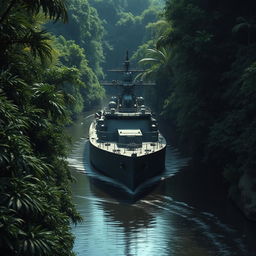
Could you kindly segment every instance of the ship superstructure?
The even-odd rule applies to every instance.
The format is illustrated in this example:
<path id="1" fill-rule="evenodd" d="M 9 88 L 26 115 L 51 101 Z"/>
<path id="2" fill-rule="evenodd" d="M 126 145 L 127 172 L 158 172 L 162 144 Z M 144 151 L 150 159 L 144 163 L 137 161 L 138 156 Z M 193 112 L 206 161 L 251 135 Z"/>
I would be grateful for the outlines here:
<path id="1" fill-rule="evenodd" d="M 95 118 L 90 127 L 89 133 L 90 149 L 90 158 L 91 162 L 96 169 L 108 176 L 120 182 L 134 192 L 138 187 L 149 179 L 160 174 L 165 169 L 165 154 L 166 142 L 164 138 L 160 133 L 158 129 L 158 125 L 149 108 L 145 106 L 143 97 L 135 95 L 135 87 L 145 85 L 145 83 L 137 82 L 133 82 L 133 74 L 139 70 L 130 70 L 129 65 L 128 52 L 124 64 L 124 69 L 112 71 L 124 73 L 122 81 L 113 81 L 109 83 L 104 83 L 104 85 L 116 86 L 121 88 L 121 94 L 118 96 L 113 96 L 106 108 L 96 113 Z"/>

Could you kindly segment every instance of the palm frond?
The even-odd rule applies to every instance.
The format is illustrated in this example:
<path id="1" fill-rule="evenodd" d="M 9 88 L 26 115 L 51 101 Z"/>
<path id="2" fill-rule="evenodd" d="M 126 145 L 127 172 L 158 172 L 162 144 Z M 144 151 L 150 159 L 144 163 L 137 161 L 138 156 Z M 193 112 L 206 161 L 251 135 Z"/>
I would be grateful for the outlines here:
<path id="1" fill-rule="evenodd" d="M 48 17 L 56 21 L 58 20 L 62 20 L 63 22 L 67 22 L 68 18 L 65 0 L 32 0 L 34 1 L 28 0 L 24 0 L 22 1 L 26 4 L 26 8 L 30 11 L 35 14 L 37 14 L 41 11 Z"/>
<path id="2" fill-rule="evenodd" d="M 53 116 L 55 118 L 62 118 L 66 117 L 66 112 L 63 93 L 59 92 L 61 91 L 56 91 L 55 87 L 51 85 L 43 83 L 36 83 L 33 88 L 34 94 L 33 98 L 34 102 L 38 107 L 43 109 Z"/>
<path id="3" fill-rule="evenodd" d="M 159 62 L 165 62 L 167 58 L 167 54 L 168 54 L 166 49 L 162 47 L 159 49 L 147 49 L 147 50 L 149 53 L 150 54 L 153 56 L 155 56 L 156 60 L 157 58 Z"/>
<path id="4" fill-rule="evenodd" d="M 159 70 L 160 70 L 160 68 L 166 64 L 169 58 L 169 54 L 167 50 L 165 48 L 155 49 L 150 48 L 146 50 L 148 57 L 141 59 L 138 63 L 146 66 L 146 65 L 150 66 L 141 74 L 137 75 L 135 79 L 137 80 L 141 79 L 142 80 L 149 80 L 154 78 Z"/>
<path id="5" fill-rule="evenodd" d="M 159 60 L 154 58 L 145 58 L 141 59 L 138 63 L 145 64 L 147 64 L 151 62 L 159 62 Z"/>
<path id="6" fill-rule="evenodd" d="M 49 42 L 50 42 L 50 37 L 45 30 L 40 31 L 36 31 L 32 29 L 31 28 L 24 38 L 20 40 L 20 43 L 24 43 L 23 44 L 28 46 L 31 50 L 32 55 L 36 57 L 37 56 L 39 57 L 42 63 L 44 63 L 48 60 L 52 60 L 52 48 Z"/>

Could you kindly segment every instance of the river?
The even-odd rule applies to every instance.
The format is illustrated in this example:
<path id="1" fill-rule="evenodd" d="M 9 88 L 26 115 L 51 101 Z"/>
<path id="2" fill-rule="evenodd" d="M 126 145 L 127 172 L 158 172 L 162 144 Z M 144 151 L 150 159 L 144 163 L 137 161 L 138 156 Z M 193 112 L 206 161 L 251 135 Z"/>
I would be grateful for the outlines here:
<path id="1" fill-rule="evenodd" d="M 210 177 L 202 171 L 197 172 L 188 166 L 189 159 L 182 157 L 174 147 L 168 145 L 166 155 L 166 170 L 162 177 L 162 181 L 135 200 L 127 197 L 122 189 L 118 189 L 118 184 L 97 173 L 91 168 L 88 158 L 88 127 L 93 118 L 92 112 L 80 117 L 74 125 L 68 129 L 75 143 L 68 159 L 72 174 L 77 180 L 72 187 L 74 202 L 84 221 L 71 228 L 75 237 L 74 252 L 79 256 L 186 256 L 256 256 L 256 225 L 244 219 L 242 215 L 223 194 L 225 194 L 225 188 L 214 177 Z"/>

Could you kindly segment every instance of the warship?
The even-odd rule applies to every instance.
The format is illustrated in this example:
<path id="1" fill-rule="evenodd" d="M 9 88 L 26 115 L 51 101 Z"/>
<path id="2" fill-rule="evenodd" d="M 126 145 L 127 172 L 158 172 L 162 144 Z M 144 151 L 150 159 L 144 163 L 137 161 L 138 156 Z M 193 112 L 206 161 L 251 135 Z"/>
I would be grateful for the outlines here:
<path id="1" fill-rule="evenodd" d="M 92 166 L 101 173 L 119 182 L 133 192 L 137 190 L 142 184 L 155 177 L 157 177 L 165 170 L 165 161 L 166 141 L 159 131 L 158 124 L 149 107 L 144 106 L 144 98 L 135 94 L 135 88 L 151 84 L 133 80 L 134 73 L 143 71 L 130 69 L 130 63 L 127 51 L 123 69 L 111 70 L 112 71 L 122 73 L 122 80 L 102 83 L 105 86 L 113 86 L 120 89 L 120 95 L 116 96 L 112 96 L 108 106 L 95 114 L 95 119 L 91 124 L 89 130 L 89 155 Z"/>

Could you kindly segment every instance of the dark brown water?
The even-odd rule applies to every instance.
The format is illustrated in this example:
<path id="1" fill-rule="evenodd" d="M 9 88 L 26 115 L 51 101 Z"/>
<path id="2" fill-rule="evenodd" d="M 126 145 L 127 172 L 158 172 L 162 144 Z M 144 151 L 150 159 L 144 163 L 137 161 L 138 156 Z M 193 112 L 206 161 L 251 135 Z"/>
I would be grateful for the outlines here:
<path id="1" fill-rule="evenodd" d="M 169 145 L 167 149 L 166 164 L 166 171 L 162 176 L 162 181 L 158 183 L 145 194 L 135 202 L 131 203 L 131 198 L 125 196 L 125 192 L 115 181 L 108 179 L 94 171 L 89 164 L 88 155 L 88 142 L 87 138 L 89 125 L 93 118 L 90 112 L 83 116 L 69 130 L 75 142 L 72 152 L 68 160 L 72 173 L 78 181 L 73 185 L 73 197 L 78 210 L 84 218 L 83 222 L 72 228 L 75 238 L 74 250 L 78 256 L 136 256 L 256 256 L 256 229 L 254 224 L 246 221 L 233 205 L 222 195 L 223 189 L 221 185 L 216 182 L 213 177 L 209 177 L 203 173 L 197 177 L 194 170 L 187 166 L 188 159 L 182 157 L 177 150 Z"/>

